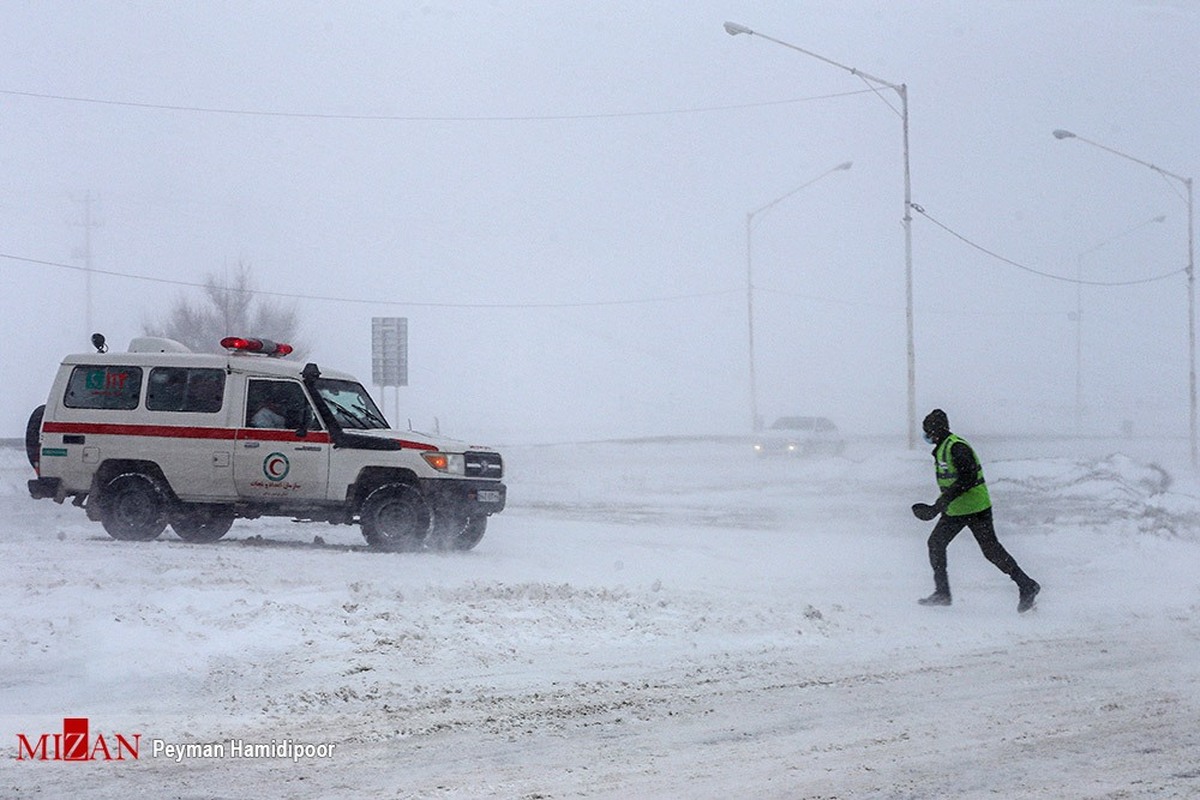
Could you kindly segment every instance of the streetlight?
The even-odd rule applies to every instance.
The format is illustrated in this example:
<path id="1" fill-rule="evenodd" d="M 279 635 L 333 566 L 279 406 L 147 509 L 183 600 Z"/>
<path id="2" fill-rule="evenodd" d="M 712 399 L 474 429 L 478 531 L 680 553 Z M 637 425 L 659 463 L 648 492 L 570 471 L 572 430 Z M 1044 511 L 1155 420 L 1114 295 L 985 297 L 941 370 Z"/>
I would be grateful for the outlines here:
<path id="1" fill-rule="evenodd" d="M 726 21 L 723 27 L 729 35 L 747 34 L 759 37 L 799 52 L 846 71 L 862 79 L 874 88 L 880 86 L 892 89 L 900 97 L 903 140 L 904 197 L 904 211 L 902 219 L 905 235 L 906 321 L 907 361 L 907 424 L 908 445 L 911 450 L 916 444 L 915 360 L 913 309 L 913 286 L 911 216 L 911 187 L 909 153 L 909 122 L 907 89 L 905 84 L 895 84 L 786 42 L 765 35 L 740 24 Z"/>
<path id="2" fill-rule="evenodd" d="M 761 421 L 758 410 L 756 380 L 754 341 L 752 260 L 752 226 L 755 216 L 764 213 L 803 189 L 809 186 L 835 171 L 849 170 L 853 163 L 848 161 L 832 168 L 770 202 L 746 214 L 746 249 L 747 265 L 746 280 L 749 368 L 749 379 L 752 431 L 761 430 Z"/>
<path id="3" fill-rule="evenodd" d="M 1197 465 L 1197 399 L 1196 374 L 1195 295 L 1194 249 L 1194 206 L 1193 181 L 1191 177 L 1185 177 L 1161 168 L 1156 165 L 1077 135 L 1071 131 L 1056 129 L 1052 134 L 1057 140 L 1076 139 L 1153 170 L 1165 178 L 1177 180 L 1185 186 L 1187 193 L 1188 224 L 1187 228 L 1188 242 L 1188 260 L 1186 271 L 1188 286 L 1188 299 L 1189 317 L 1188 328 L 1189 350 L 1189 420 L 1190 453 L 1193 466 Z"/>
<path id="4" fill-rule="evenodd" d="M 1084 257 L 1101 249 L 1113 242 L 1137 231 L 1144 227 L 1153 223 L 1163 223 L 1166 219 L 1166 215 L 1160 215 L 1144 221 L 1077 254 L 1076 301 L 1075 321 L 1076 325 L 1075 378 L 1075 419 L 1076 435 L 1080 433 L 1082 414 L 1081 345 L 1082 310 L 1082 273 Z"/>

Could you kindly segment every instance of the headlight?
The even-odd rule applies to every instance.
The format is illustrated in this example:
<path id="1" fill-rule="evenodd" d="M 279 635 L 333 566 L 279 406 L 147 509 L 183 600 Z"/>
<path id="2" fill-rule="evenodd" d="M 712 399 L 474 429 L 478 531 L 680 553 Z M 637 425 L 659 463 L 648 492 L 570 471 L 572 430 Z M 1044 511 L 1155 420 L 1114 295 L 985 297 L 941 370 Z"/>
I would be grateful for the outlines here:
<path id="1" fill-rule="evenodd" d="M 456 475 L 463 475 L 465 471 L 464 455 L 438 452 L 423 452 L 422 456 L 432 468 L 440 472 Z"/>

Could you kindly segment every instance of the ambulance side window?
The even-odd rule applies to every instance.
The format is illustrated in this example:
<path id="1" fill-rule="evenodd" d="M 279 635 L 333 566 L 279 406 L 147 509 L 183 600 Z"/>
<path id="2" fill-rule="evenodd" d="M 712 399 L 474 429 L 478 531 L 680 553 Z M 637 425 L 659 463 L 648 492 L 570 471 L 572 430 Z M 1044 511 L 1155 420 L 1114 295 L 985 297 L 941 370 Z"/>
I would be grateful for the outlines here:
<path id="1" fill-rule="evenodd" d="M 204 368 L 156 367 L 149 372 L 146 405 L 149 410 L 182 412 L 213 413 L 220 411 L 223 400 L 225 377 L 224 370 Z"/>
<path id="2" fill-rule="evenodd" d="M 133 410 L 138 406 L 142 380 L 142 368 L 134 366 L 112 365 L 79 365 L 74 368 L 68 381 L 64 401 L 66 407 L 84 409 Z"/>
<path id="3" fill-rule="evenodd" d="M 247 391 L 246 426 L 252 428 L 261 428 L 297 430 L 303 427 L 309 430 L 321 430 L 321 424 L 299 383 L 291 381 L 265 380 L 250 380 Z"/>

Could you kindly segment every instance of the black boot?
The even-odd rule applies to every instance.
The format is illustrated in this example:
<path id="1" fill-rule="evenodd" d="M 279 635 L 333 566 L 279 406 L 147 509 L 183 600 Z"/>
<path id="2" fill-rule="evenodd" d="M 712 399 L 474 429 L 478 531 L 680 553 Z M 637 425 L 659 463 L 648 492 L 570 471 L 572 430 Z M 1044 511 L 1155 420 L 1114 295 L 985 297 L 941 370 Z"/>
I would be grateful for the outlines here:
<path id="1" fill-rule="evenodd" d="M 950 606 L 952 601 L 950 592 L 936 591 L 934 593 L 917 601 L 920 605 L 927 606 Z"/>
<path id="2" fill-rule="evenodd" d="M 1024 613 L 1034 608 L 1036 604 L 1036 599 L 1041 587 L 1037 582 L 1031 579 L 1026 583 L 1021 586 L 1017 609 L 1019 613 Z"/>

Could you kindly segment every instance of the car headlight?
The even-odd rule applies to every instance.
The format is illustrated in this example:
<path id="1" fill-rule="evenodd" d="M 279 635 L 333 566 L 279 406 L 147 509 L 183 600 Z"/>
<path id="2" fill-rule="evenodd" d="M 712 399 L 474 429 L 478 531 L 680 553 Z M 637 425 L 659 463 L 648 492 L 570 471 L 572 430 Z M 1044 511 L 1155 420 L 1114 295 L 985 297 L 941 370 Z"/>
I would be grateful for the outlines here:
<path id="1" fill-rule="evenodd" d="M 439 452 L 425 452 L 421 455 L 431 467 L 440 472 L 455 475 L 463 475 L 465 471 L 465 460 L 463 455 Z"/>

